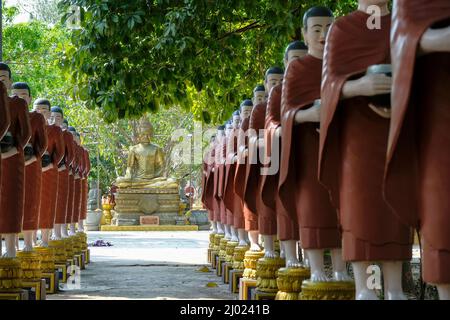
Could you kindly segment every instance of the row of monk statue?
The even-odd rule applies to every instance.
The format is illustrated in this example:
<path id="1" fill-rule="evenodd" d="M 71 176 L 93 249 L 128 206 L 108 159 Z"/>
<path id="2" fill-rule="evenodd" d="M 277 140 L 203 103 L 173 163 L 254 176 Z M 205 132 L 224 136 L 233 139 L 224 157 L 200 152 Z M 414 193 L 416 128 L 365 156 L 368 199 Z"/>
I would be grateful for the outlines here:
<path id="1" fill-rule="evenodd" d="M 63 108 L 52 106 L 48 99 L 36 99 L 32 105 L 32 90 L 26 82 L 13 83 L 10 66 L 0 62 L 0 131 L 1 147 L 0 170 L 0 234 L 5 240 L 5 248 L 1 260 L 5 263 L 21 253 L 33 252 L 37 241 L 36 231 L 41 230 L 40 248 L 48 248 L 49 242 L 73 236 L 79 232 L 83 232 L 83 221 L 86 217 L 87 207 L 88 177 L 90 169 L 89 153 L 81 144 L 80 135 L 64 118 Z M 24 247 L 18 253 L 16 240 L 20 232 L 24 236 Z"/>
<path id="2" fill-rule="evenodd" d="M 237 248 L 249 245 L 249 253 L 263 251 L 264 259 L 285 259 L 284 268 L 291 269 L 306 267 L 304 261 L 298 261 L 297 242 L 302 247 L 310 273 L 309 282 L 313 284 L 354 282 L 355 298 L 361 300 L 380 299 L 368 282 L 372 265 L 379 265 L 383 274 L 384 299 L 406 299 L 402 286 L 402 264 L 411 260 L 415 230 L 421 241 L 422 276 L 425 282 L 437 286 L 440 299 L 450 299 L 450 165 L 450 126 L 450 0 L 398 0 L 393 2 L 391 14 L 389 0 L 359 0 L 357 10 L 345 16 L 335 19 L 331 10 L 320 6 L 310 8 L 303 17 L 303 42 L 295 41 L 287 47 L 285 55 L 285 70 L 274 66 L 266 72 L 264 85 L 256 86 L 252 100 L 245 100 L 227 123 L 219 127 L 204 158 L 202 200 L 212 222 L 214 235 L 222 235 L 230 242 L 237 242 Z M 325 271 L 324 251 L 330 252 L 333 273 Z M 280 242 L 280 254 L 274 248 L 278 238 Z M 351 263 L 353 277 L 348 274 L 347 263 Z"/>

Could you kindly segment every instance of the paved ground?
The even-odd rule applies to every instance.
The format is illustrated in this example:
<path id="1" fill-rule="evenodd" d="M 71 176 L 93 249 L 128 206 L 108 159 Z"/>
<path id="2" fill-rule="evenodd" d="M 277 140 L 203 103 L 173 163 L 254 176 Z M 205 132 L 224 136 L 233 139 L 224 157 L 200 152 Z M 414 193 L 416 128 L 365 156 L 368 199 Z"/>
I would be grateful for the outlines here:
<path id="1" fill-rule="evenodd" d="M 48 299 L 190 299 L 235 299 L 235 296 L 229 293 L 228 288 L 213 272 L 207 273 L 198 272 L 199 268 L 206 265 L 206 252 L 209 241 L 209 232 L 202 232 L 90 232 L 88 242 L 92 242 L 99 239 L 110 242 L 113 247 L 90 247 L 92 263 L 88 265 L 86 270 L 81 271 L 81 287 L 77 290 L 69 290 L 60 294 L 48 296 Z M 206 287 L 209 282 L 217 283 L 218 287 Z"/>

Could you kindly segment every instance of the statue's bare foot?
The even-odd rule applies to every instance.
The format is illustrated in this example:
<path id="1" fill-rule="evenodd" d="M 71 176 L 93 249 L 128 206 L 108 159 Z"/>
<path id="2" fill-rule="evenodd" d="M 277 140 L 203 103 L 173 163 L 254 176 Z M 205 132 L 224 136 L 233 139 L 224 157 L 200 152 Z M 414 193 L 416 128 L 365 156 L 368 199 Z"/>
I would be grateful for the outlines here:
<path id="1" fill-rule="evenodd" d="M 15 258 L 15 254 L 14 253 L 6 252 L 7 253 L 3 254 L 2 258 Z"/>
<path id="2" fill-rule="evenodd" d="M 356 300 L 379 300 L 378 296 L 376 294 L 373 290 L 364 289 L 357 295 Z"/>
<path id="3" fill-rule="evenodd" d="M 286 262 L 286 268 L 301 268 L 303 267 L 301 263 L 297 260 L 289 260 L 287 261 Z"/>
<path id="4" fill-rule="evenodd" d="M 46 243 L 42 241 L 38 241 L 38 243 L 39 247 L 48 248 L 49 247 L 48 243 Z"/>
<path id="5" fill-rule="evenodd" d="M 329 280 L 325 273 L 322 271 L 316 271 L 311 274 L 311 278 L 310 281 L 313 282 L 328 282 Z"/>
<path id="6" fill-rule="evenodd" d="M 233 242 L 239 242 L 239 239 L 236 237 L 232 237 L 230 241 Z"/>
<path id="7" fill-rule="evenodd" d="M 261 248 L 258 244 L 254 243 L 252 243 L 250 247 L 250 251 L 257 252 L 261 251 L 262 250 Z"/>
<path id="8" fill-rule="evenodd" d="M 342 282 L 346 282 L 353 281 L 351 277 L 346 273 L 348 272 L 343 271 L 337 272 L 337 271 L 333 273 L 333 280 L 335 281 Z"/>
<path id="9" fill-rule="evenodd" d="M 270 259 L 274 259 L 278 257 L 278 254 L 274 251 L 270 250 L 266 250 L 265 253 L 264 257 Z"/>
<path id="10" fill-rule="evenodd" d="M 406 296 L 405 296 L 403 292 L 396 292 L 398 291 L 392 292 L 388 291 L 385 299 L 388 300 L 408 300 Z"/>
<path id="11" fill-rule="evenodd" d="M 283 250 L 281 250 L 280 253 L 280 257 L 281 259 L 285 259 L 286 257 L 285 251 Z"/>
<path id="12" fill-rule="evenodd" d="M 33 247 L 31 246 L 25 246 L 22 251 L 25 252 L 32 252 L 33 251 Z"/>
<path id="13" fill-rule="evenodd" d="M 248 244 L 245 240 L 240 240 L 239 243 L 240 248 L 241 247 L 245 247 L 249 245 Z"/>

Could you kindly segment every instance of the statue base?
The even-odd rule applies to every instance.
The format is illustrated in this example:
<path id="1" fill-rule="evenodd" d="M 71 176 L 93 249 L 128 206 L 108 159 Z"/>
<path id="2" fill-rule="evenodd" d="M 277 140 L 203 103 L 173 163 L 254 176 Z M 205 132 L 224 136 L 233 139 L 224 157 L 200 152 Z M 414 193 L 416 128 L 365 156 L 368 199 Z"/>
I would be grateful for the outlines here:
<path id="1" fill-rule="evenodd" d="M 258 260 L 264 257 L 264 251 L 250 251 L 250 250 L 245 253 L 244 264 L 245 269 L 244 272 L 243 277 L 247 279 L 251 279 L 256 281 L 256 272 L 257 264 Z"/>
<path id="2" fill-rule="evenodd" d="M 302 268 L 282 268 L 278 270 L 277 285 L 279 290 L 276 297 L 276 300 L 299 300 L 300 296 L 299 296 L 302 289 L 302 285 L 303 281 L 310 278 L 310 269 Z"/>
<path id="3" fill-rule="evenodd" d="M 21 263 L 19 259 L 15 258 L 5 258 L 1 257 L 0 260 L 0 292 L 4 293 L 5 292 L 16 292 L 21 291 L 22 281 L 22 277 L 23 273 L 21 267 Z"/>
<path id="4" fill-rule="evenodd" d="M 308 280 L 305 280 L 302 285 L 302 290 L 300 296 L 300 300 L 355 300 L 355 284 L 352 282 L 339 282 L 335 281 L 325 282 L 312 282 Z"/>
<path id="5" fill-rule="evenodd" d="M 158 216 L 160 225 L 176 225 L 176 219 L 179 215 L 180 205 L 179 188 L 146 188 L 132 189 L 119 189 L 116 198 L 116 205 L 114 211 L 114 216 L 112 220 L 112 225 L 119 226 L 136 226 L 140 225 L 140 218 L 143 216 Z"/>
<path id="6" fill-rule="evenodd" d="M 40 281 L 42 277 L 41 262 L 41 256 L 35 251 L 17 251 L 17 257 L 20 261 L 22 272 L 22 280 L 31 283 Z M 37 291 L 35 295 L 38 295 Z"/>
<path id="7" fill-rule="evenodd" d="M 269 259 L 264 257 L 258 260 L 257 265 L 256 271 L 257 283 L 257 288 L 258 292 L 262 293 L 266 293 L 273 294 L 273 298 L 274 300 L 277 292 L 278 292 L 277 277 L 277 271 L 285 265 L 285 260 L 280 258 Z"/>

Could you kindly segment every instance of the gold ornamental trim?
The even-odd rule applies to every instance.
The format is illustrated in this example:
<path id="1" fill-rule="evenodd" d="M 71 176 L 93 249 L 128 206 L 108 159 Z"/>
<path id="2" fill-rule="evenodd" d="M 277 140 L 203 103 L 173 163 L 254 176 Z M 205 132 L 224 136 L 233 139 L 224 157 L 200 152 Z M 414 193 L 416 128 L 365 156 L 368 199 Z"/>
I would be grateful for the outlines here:
<path id="1" fill-rule="evenodd" d="M 19 259 L 15 258 L 0 258 L 0 290 L 5 291 L 17 290 L 17 289 L 21 288 L 22 284 L 22 280 L 23 272 L 21 268 L 21 263 Z"/>
<path id="2" fill-rule="evenodd" d="M 44 273 L 53 273 L 55 269 L 55 249 L 50 247 L 36 247 L 35 250 L 40 256 L 41 258 L 41 271 Z"/>
<path id="3" fill-rule="evenodd" d="M 257 264 L 258 260 L 264 256 L 264 252 L 262 251 L 250 251 L 250 250 L 245 253 L 244 261 L 244 265 L 245 269 L 244 272 L 243 277 L 248 279 L 252 279 L 256 280 L 256 272 Z"/>
<path id="4" fill-rule="evenodd" d="M 295 293 L 298 295 L 302 289 L 302 285 L 303 281 L 309 279 L 311 275 L 310 273 L 310 269 L 302 268 L 280 268 L 277 273 L 277 283 L 279 291 L 289 293 Z M 299 298 L 297 297 L 296 300 Z"/>
<path id="5" fill-rule="evenodd" d="M 340 282 L 336 281 L 324 282 L 312 282 L 309 280 L 304 280 L 302 287 L 302 291 L 300 295 L 301 300 L 355 300 L 355 284 L 352 282 Z"/>

